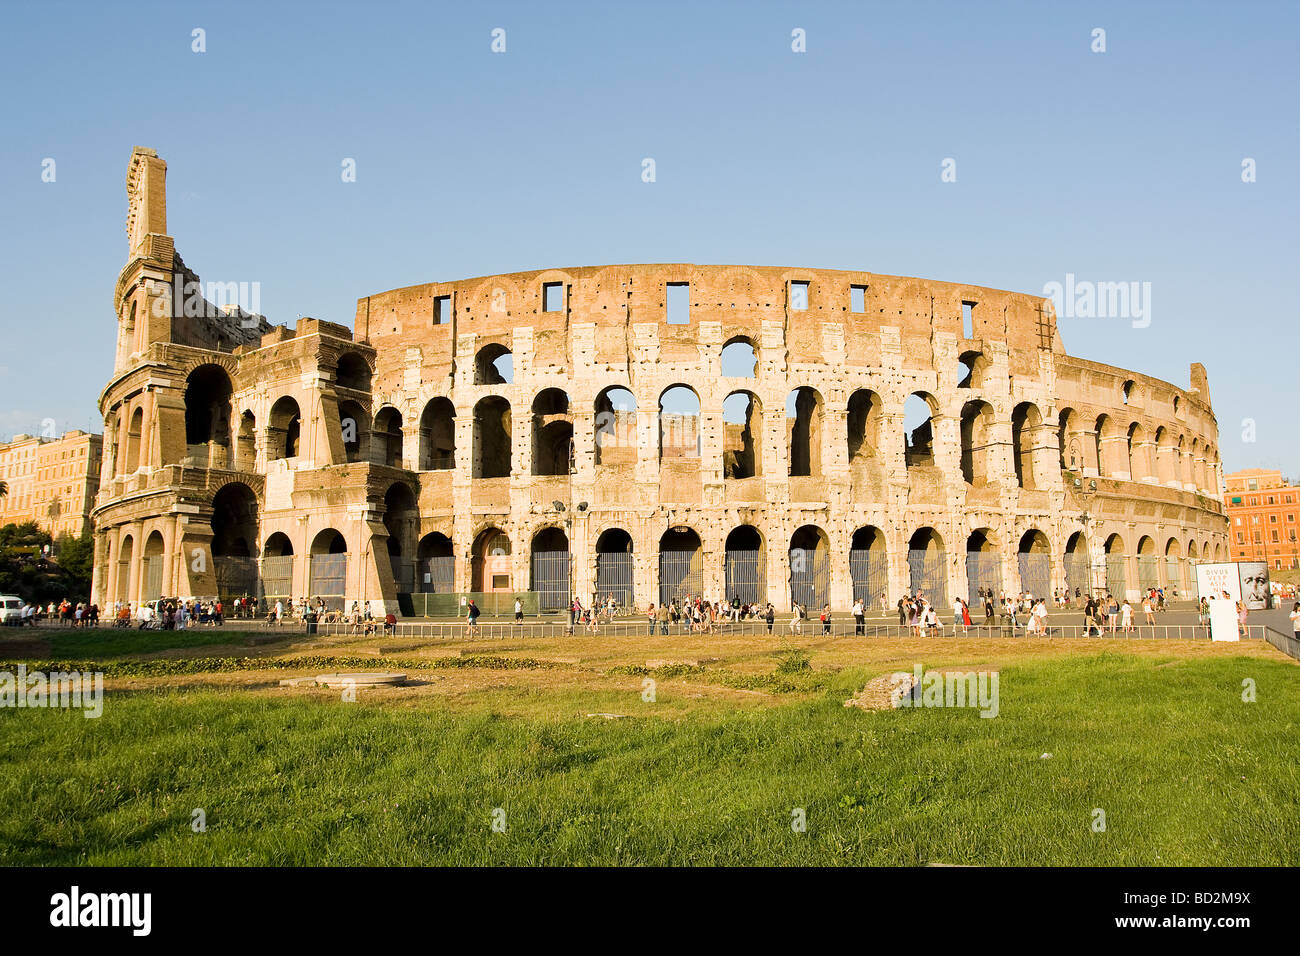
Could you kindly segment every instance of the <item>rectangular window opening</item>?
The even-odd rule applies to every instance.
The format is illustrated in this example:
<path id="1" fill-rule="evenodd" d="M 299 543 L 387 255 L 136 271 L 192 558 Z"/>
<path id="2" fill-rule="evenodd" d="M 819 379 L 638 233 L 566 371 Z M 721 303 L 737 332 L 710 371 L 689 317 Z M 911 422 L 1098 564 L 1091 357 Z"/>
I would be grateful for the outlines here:
<path id="1" fill-rule="evenodd" d="M 976 303 L 969 301 L 963 301 L 962 306 L 962 313 L 963 335 L 965 339 L 974 339 L 974 334 L 973 311 Z"/>
<path id="2" fill-rule="evenodd" d="M 452 316 L 451 297 L 450 295 L 435 297 L 434 304 L 434 323 L 439 325 L 451 323 Z"/>
<path id="3" fill-rule="evenodd" d="M 666 294 L 666 320 L 668 324 L 689 324 L 690 318 L 690 294 L 689 283 L 667 283 Z"/>
<path id="4" fill-rule="evenodd" d="M 564 308 L 564 292 L 562 283 L 543 283 L 543 312 L 561 312 Z"/>
<path id="5" fill-rule="evenodd" d="M 851 285 L 850 290 L 850 311 L 854 313 L 861 313 L 865 312 L 865 301 L 866 287 L 861 285 Z"/>
<path id="6" fill-rule="evenodd" d="M 790 285 L 790 299 L 789 306 L 791 310 L 796 311 L 808 310 L 808 301 L 809 283 L 806 281 L 793 281 Z"/>

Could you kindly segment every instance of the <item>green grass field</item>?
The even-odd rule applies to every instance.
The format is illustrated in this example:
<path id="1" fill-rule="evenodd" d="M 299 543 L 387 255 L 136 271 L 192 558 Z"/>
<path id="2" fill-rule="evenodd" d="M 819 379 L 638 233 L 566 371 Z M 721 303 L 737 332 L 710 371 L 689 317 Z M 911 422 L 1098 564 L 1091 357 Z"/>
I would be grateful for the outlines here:
<path id="1" fill-rule="evenodd" d="M 290 692 L 272 686 L 279 673 L 204 683 L 203 675 L 118 682 L 97 721 L 69 712 L 4 709 L 0 720 L 0 864 L 681 864 L 1296 865 L 1300 859 L 1300 668 L 1279 656 L 1046 650 L 1035 654 L 952 648 L 855 664 L 851 648 L 812 653 L 813 671 L 774 682 L 771 650 L 736 655 L 658 684 L 656 703 L 640 700 L 641 676 L 611 672 L 493 671 L 465 665 L 427 679 L 438 695 L 405 690 L 366 692 L 353 704 L 331 691 Z M 984 720 L 975 709 L 856 710 L 842 703 L 872 676 L 910 667 L 915 658 L 928 666 L 995 661 L 1000 673 L 1000 716 Z M 1242 679 L 1256 681 L 1257 703 L 1242 702 Z M 795 807 L 806 811 L 806 833 L 790 828 Z M 206 833 L 190 828 L 195 808 L 206 812 Z M 494 809 L 504 809 L 505 833 L 492 831 Z M 595 710 L 631 715 L 615 720 L 585 717 Z M 1105 811 L 1105 832 L 1093 831 L 1096 808 Z"/>

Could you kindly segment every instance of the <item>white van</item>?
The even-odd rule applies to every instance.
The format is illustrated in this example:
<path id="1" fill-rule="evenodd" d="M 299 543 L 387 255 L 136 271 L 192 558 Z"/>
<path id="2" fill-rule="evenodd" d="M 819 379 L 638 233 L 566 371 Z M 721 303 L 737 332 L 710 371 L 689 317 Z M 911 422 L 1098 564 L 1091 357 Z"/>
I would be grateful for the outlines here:
<path id="1" fill-rule="evenodd" d="M 17 626 L 22 624 L 22 610 L 24 603 L 20 597 L 13 595 L 0 595 L 0 624 Z"/>

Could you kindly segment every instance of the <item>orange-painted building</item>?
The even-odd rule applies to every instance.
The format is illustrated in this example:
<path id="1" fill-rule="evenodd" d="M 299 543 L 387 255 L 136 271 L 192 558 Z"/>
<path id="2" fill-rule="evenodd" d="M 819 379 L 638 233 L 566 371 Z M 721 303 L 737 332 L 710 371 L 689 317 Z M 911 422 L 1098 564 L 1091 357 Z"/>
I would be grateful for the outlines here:
<path id="1" fill-rule="evenodd" d="M 1286 484 L 1279 470 L 1247 469 L 1225 475 L 1226 492 L 1224 500 L 1229 521 L 1229 536 L 1231 552 L 1234 560 L 1266 561 L 1271 570 L 1300 569 L 1300 485 Z"/>

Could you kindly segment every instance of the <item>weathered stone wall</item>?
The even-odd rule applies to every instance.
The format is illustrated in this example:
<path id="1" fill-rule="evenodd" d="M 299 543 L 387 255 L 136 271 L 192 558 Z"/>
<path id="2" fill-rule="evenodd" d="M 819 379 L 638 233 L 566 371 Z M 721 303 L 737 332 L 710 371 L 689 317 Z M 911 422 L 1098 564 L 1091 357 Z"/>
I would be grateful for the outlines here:
<path id="1" fill-rule="evenodd" d="M 211 594 L 215 583 L 191 566 L 212 540 L 213 498 L 223 484 L 242 483 L 256 502 L 256 535 L 248 555 L 257 560 L 272 535 L 281 534 L 302 557 L 332 528 L 347 542 L 348 598 L 394 604 L 397 592 L 387 554 L 415 558 L 426 535 L 443 534 L 453 542 L 455 589 L 481 587 L 483 532 L 500 528 L 512 545 L 491 563 L 509 567 L 513 589 L 528 589 L 533 539 L 546 528 L 563 529 L 570 543 L 573 589 L 586 601 L 596 585 L 595 542 L 609 529 L 631 535 L 637 604 L 657 601 L 660 540 L 669 528 L 689 528 L 700 536 L 703 593 L 722 598 L 727 535 L 746 524 L 762 536 L 769 599 L 788 608 L 791 546 L 800 527 L 815 526 L 830 556 L 826 596 L 837 609 L 852 603 L 851 541 L 858 528 L 877 527 L 887 547 L 890 596 L 910 586 L 909 543 L 919 529 L 931 528 L 941 545 L 949 595 L 967 593 L 966 549 L 973 533 L 999 557 L 1002 587 L 1019 589 L 1018 550 L 1032 531 L 1049 542 L 1052 586 L 1065 585 L 1064 556 L 1079 531 L 1098 587 L 1109 547 L 1128 561 L 1127 591 L 1137 588 L 1137 551 L 1160 556 L 1160 581 L 1185 586 L 1188 560 L 1227 555 L 1216 433 L 1203 367 L 1193 365 L 1188 388 L 1069 356 L 1040 297 L 928 280 L 815 269 L 670 264 L 591 267 L 512 274 L 399 289 L 359 299 L 354 330 L 312 319 L 262 332 L 259 341 L 206 350 L 157 340 L 126 358 L 101 399 L 107 432 L 117 436 L 96 515 L 107 574 L 96 575 L 100 600 L 142 597 L 139 570 L 112 571 L 130 536 L 133 560 L 157 523 L 170 558 L 163 593 Z M 228 444 L 196 449 L 185 441 L 186 385 L 201 365 L 218 364 L 230 380 Z M 723 422 L 723 401 L 737 390 L 751 393 L 761 410 L 752 423 L 756 476 L 724 478 L 740 426 Z M 903 403 L 920 392 L 931 408 L 932 456 L 908 465 Z M 454 460 L 434 461 L 426 409 L 439 398 L 453 405 Z M 598 398 L 612 386 L 633 394 L 636 412 L 620 413 L 597 463 Z M 699 401 L 698 421 L 681 421 L 682 408 L 669 407 L 673 438 L 661 440 L 660 398 L 673 386 L 689 387 Z M 721 351 L 736 339 L 751 344 L 757 359 L 753 378 L 724 375 Z M 534 449 L 552 463 L 571 424 L 571 474 L 534 474 Z M 689 284 L 690 316 L 682 325 L 667 322 L 668 285 Z M 300 413 L 295 454 L 283 455 L 287 432 L 275 418 L 290 398 Z M 509 382 L 494 381 L 485 359 L 507 350 L 514 370 Z M 127 271 L 137 270 L 163 236 L 138 236 Z M 787 415 L 787 399 L 801 388 L 809 420 L 797 426 Z M 308 560 L 295 560 L 293 594 L 312 592 Z M 509 449 L 501 477 L 488 477 L 497 440 Z M 139 455 L 129 454 L 134 409 L 143 412 Z M 546 310 L 546 287 L 559 286 L 558 309 Z M 546 389 L 563 390 L 568 408 L 557 410 Z M 804 432 L 812 436 L 807 449 L 791 457 Z M 119 323 L 129 297 L 119 285 Z"/>

